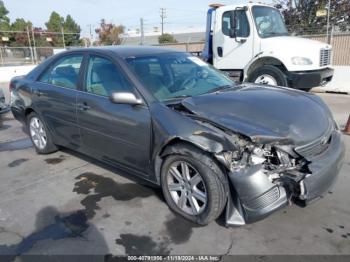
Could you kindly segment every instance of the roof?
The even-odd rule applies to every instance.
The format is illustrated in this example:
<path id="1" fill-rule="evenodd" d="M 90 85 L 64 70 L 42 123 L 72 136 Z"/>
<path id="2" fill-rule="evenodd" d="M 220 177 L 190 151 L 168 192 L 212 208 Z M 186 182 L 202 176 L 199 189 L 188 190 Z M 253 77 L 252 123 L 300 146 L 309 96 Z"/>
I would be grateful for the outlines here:
<path id="1" fill-rule="evenodd" d="M 91 51 L 100 51 L 105 50 L 110 51 L 115 53 L 119 56 L 125 58 L 125 57 L 136 56 L 136 57 L 141 56 L 153 55 L 165 53 L 170 53 L 181 52 L 177 50 L 169 48 L 150 46 L 104 46 L 102 47 L 83 48 L 78 50 Z"/>

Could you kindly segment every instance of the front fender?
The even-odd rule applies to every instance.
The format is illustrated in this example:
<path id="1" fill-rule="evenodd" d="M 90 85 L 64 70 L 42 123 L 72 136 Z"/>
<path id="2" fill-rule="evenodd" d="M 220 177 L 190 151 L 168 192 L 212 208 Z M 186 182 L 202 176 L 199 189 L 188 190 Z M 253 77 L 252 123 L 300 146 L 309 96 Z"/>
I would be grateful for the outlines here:
<path id="1" fill-rule="evenodd" d="M 223 131 L 209 125 L 205 125 L 189 117 L 162 104 L 156 103 L 151 106 L 153 137 L 152 160 L 156 175 L 155 180 L 159 183 L 159 176 L 162 159 L 166 154 L 165 148 L 173 144 L 179 142 L 183 142 L 191 144 L 215 156 L 217 153 L 228 151 L 233 151 L 237 148 L 230 141 L 227 134 Z"/>

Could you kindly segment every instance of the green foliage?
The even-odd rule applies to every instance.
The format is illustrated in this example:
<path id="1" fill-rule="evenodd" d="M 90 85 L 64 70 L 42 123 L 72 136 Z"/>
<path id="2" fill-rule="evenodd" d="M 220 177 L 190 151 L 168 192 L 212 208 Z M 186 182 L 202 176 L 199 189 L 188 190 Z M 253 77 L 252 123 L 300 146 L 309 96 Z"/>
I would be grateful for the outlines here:
<path id="1" fill-rule="evenodd" d="M 29 21 L 25 21 L 22 17 L 21 19 L 17 18 L 11 25 L 11 31 L 21 31 L 24 33 L 11 33 L 11 39 L 10 37 L 11 46 L 29 46 L 27 33 L 27 28 L 31 29 L 32 25 L 33 24 Z"/>
<path id="2" fill-rule="evenodd" d="M 7 16 L 7 15 L 9 12 L 6 8 L 3 2 L 3 1 L 0 0 L 0 24 L 5 23 L 9 24 L 10 23 L 10 19 Z"/>
<path id="3" fill-rule="evenodd" d="M 328 0 L 277 0 L 277 4 L 280 8 L 284 17 L 288 29 L 291 33 L 300 34 L 321 34 L 326 32 L 327 28 L 327 16 L 316 17 L 317 10 L 323 10 L 327 11 Z M 350 0 L 330 0 L 330 26 L 334 26 L 335 30 L 340 31 L 350 31 Z"/>
<path id="4" fill-rule="evenodd" d="M 63 46 L 63 38 L 61 34 L 57 34 L 57 33 L 62 32 L 63 22 L 64 24 L 64 18 L 60 16 L 57 12 L 53 11 L 50 16 L 49 21 L 45 23 L 46 27 L 48 32 L 56 32 L 56 34 L 47 34 L 46 36 L 51 38 L 53 42 L 49 43 L 53 46 Z"/>
<path id="5" fill-rule="evenodd" d="M 49 21 L 45 24 L 49 33 L 45 36 L 52 38 L 51 46 L 56 46 L 63 47 L 63 38 L 61 32 L 68 33 L 64 35 L 65 46 L 76 46 L 80 45 L 80 35 L 81 29 L 79 25 L 74 20 L 71 15 L 67 15 L 66 19 L 62 17 L 56 12 L 52 12 L 50 16 Z M 57 34 L 50 34 L 50 32 L 53 32 Z"/>
<path id="6" fill-rule="evenodd" d="M 94 31 L 98 34 L 99 38 L 99 44 L 104 45 L 120 45 L 122 41 L 120 35 L 123 34 L 125 29 L 123 25 L 119 25 L 117 26 L 110 23 L 106 23 L 104 19 L 102 19 L 100 24 L 100 28 L 99 28 Z"/>
<path id="7" fill-rule="evenodd" d="M 65 42 L 66 46 L 77 46 L 81 44 L 80 40 L 80 34 L 81 30 L 80 26 L 74 21 L 74 19 L 69 15 L 68 14 L 63 24 L 64 33 L 75 33 L 73 34 L 66 34 L 65 37 Z"/>
<path id="8" fill-rule="evenodd" d="M 7 15 L 9 13 L 5 6 L 4 5 L 3 1 L 0 0 L 0 31 L 6 31 L 10 30 L 10 20 Z M 9 34 L 7 33 L 0 33 L 0 43 L 1 41 L 1 37 L 3 36 L 7 36 L 8 38 Z"/>
<path id="9" fill-rule="evenodd" d="M 158 40 L 159 44 L 174 43 L 178 42 L 176 40 L 171 34 L 166 33 L 164 34 L 159 36 Z"/>

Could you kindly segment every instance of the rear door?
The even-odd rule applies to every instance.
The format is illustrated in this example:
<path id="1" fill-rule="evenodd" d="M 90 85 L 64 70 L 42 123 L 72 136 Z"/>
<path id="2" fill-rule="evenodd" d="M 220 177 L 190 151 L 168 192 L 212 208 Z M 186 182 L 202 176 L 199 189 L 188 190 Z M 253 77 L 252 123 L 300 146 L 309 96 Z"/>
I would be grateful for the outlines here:
<path id="1" fill-rule="evenodd" d="M 141 105 L 136 106 L 124 104 L 116 104 L 111 102 L 109 98 L 113 92 L 136 92 L 131 82 L 126 76 L 119 65 L 110 58 L 96 54 L 88 57 L 85 69 L 84 86 L 77 99 L 77 113 L 82 142 L 87 151 L 103 160 L 112 164 L 121 164 L 126 167 L 135 168 L 142 173 L 149 169 L 150 149 L 151 125 L 150 114 L 147 106 Z"/>
<path id="2" fill-rule="evenodd" d="M 77 95 L 83 57 L 83 53 L 75 53 L 63 56 L 57 60 L 43 72 L 36 82 L 33 88 L 33 101 L 36 112 L 43 118 L 54 138 L 55 143 L 72 148 L 78 148 L 80 145 L 79 129 L 77 125 L 76 104 Z"/>

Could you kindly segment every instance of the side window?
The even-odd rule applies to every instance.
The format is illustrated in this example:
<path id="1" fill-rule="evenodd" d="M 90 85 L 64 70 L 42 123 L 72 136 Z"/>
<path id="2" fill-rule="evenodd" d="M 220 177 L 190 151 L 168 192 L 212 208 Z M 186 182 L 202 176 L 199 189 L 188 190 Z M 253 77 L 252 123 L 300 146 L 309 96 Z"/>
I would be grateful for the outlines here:
<path id="1" fill-rule="evenodd" d="M 93 94 L 105 96 L 110 96 L 114 92 L 128 92 L 133 91 L 132 85 L 126 78 L 121 71 L 113 62 L 108 59 L 96 56 L 90 56 L 88 64 L 87 76 L 86 81 L 86 91 Z"/>
<path id="2" fill-rule="evenodd" d="M 83 55 L 68 55 L 70 56 L 63 57 L 52 66 L 40 77 L 39 81 L 42 82 L 54 85 L 72 89 L 77 89 L 77 86 L 79 77 L 79 73 L 81 65 L 83 59 Z"/>
<path id="3" fill-rule="evenodd" d="M 236 36 L 239 37 L 248 37 L 250 33 L 249 23 L 246 14 L 247 13 L 243 10 L 237 10 L 233 11 L 228 11 L 223 14 L 222 21 L 222 31 L 224 35 L 230 36 L 230 30 L 234 24 L 236 25 Z M 235 12 L 235 23 L 232 21 L 233 17 L 233 12 Z"/>

